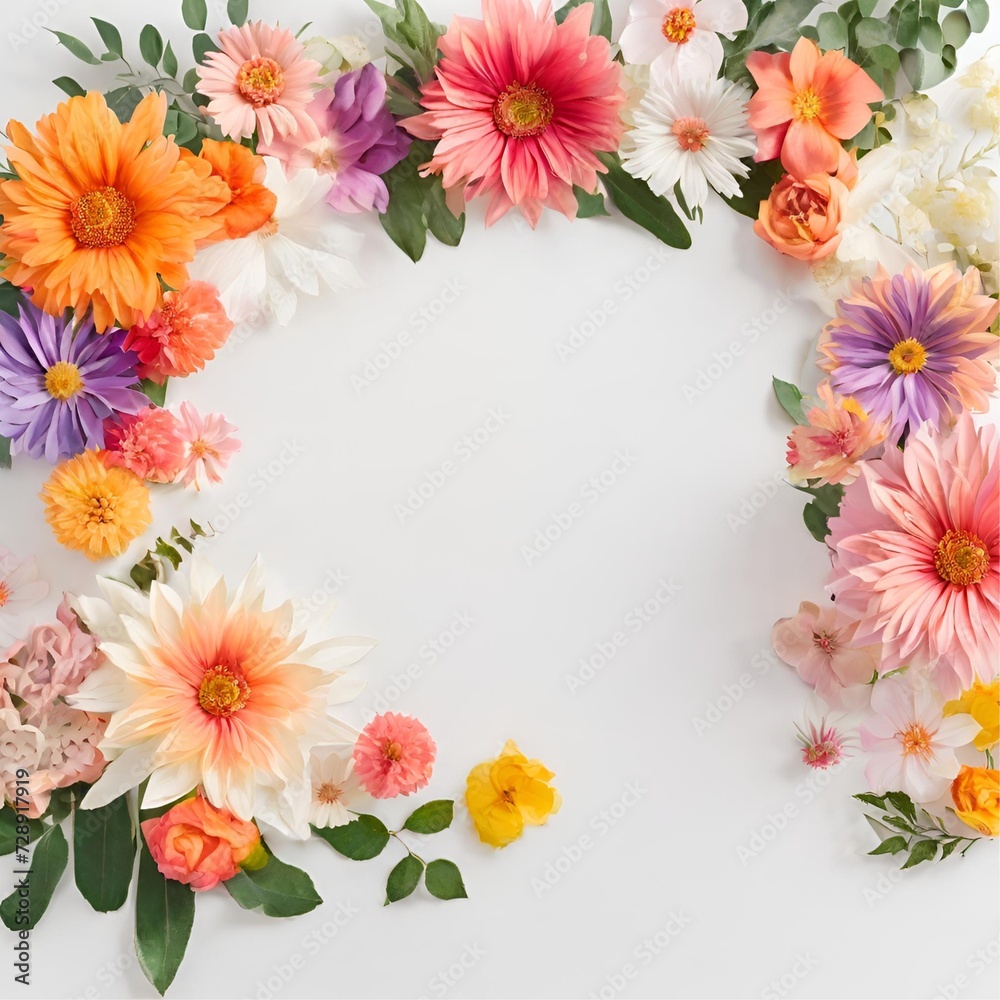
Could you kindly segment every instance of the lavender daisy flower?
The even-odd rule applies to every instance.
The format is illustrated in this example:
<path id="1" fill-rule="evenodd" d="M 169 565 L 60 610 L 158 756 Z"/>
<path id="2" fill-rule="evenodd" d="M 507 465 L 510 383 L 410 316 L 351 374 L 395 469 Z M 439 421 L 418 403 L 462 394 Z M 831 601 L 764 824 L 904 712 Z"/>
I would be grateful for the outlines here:
<path id="1" fill-rule="evenodd" d="M 882 268 L 874 278 L 864 278 L 850 296 L 837 302 L 838 316 L 824 327 L 819 346 L 822 356 L 818 365 L 830 374 L 831 385 L 841 395 L 854 397 L 875 419 L 891 421 L 887 439 L 893 441 L 928 420 L 935 428 L 953 421 L 964 409 L 986 411 L 996 384 L 996 373 L 990 362 L 1000 360 L 1000 341 L 987 330 L 997 315 L 998 302 L 983 294 L 979 271 L 970 267 L 964 276 L 953 261 L 924 271 L 908 266 L 903 274 L 889 276 Z"/>
<path id="2" fill-rule="evenodd" d="M 30 304 L 19 306 L 20 318 L 0 313 L 0 434 L 12 439 L 12 453 L 26 453 L 52 462 L 104 444 L 103 419 L 122 413 L 135 414 L 150 402 L 146 396 L 132 388 L 137 382 L 137 354 L 122 349 L 126 331 L 114 329 L 98 335 L 90 318 L 74 330 L 72 322 L 50 316 Z"/>
<path id="3" fill-rule="evenodd" d="M 411 140 L 396 124 L 386 105 L 386 83 L 384 75 L 374 64 L 368 63 L 359 70 L 343 74 L 336 82 L 333 90 L 325 89 L 319 92 L 307 109 L 319 127 L 320 139 L 302 145 L 293 135 L 258 147 L 258 153 L 277 157 L 291 176 L 303 169 L 314 169 L 321 174 L 331 176 L 334 181 L 326 200 L 332 207 L 343 212 L 385 211 L 388 205 L 388 190 L 381 176 L 407 156 Z"/>

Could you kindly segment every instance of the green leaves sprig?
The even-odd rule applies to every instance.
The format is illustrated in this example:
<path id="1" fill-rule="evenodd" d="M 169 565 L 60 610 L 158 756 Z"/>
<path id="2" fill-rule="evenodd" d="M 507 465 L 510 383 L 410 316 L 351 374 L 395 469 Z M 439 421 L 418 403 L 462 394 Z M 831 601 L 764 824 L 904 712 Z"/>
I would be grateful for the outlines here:
<path id="1" fill-rule="evenodd" d="M 184 558 L 184 554 L 191 554 L 198 539 L 210 537 L 208 533 L 196 522 L 190 519 L 188 533 L 184 535 L 177 527 L 172 528 L 166 539 L 158 537 L 154 546 L 129 570 L 129 577 L 138 589 L 144 593 L 148 593 L 153 581 L 165 579 L 168 573 L 167 564 L 176 572 Z"/>

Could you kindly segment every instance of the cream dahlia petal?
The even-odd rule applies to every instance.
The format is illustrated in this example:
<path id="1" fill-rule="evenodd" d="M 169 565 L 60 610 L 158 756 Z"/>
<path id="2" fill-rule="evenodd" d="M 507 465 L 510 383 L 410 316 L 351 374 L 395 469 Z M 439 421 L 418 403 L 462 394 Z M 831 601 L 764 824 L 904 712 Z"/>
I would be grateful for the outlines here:
<path id="1" fill-rule="evenodd" d="M 103 807 L 141 783 L 150 773 L 159 742 L 158 737 L 126 749 L 109 764 L 99 779 L 90 789 L 81 802 L 81 809 L 93 809 Z"/>

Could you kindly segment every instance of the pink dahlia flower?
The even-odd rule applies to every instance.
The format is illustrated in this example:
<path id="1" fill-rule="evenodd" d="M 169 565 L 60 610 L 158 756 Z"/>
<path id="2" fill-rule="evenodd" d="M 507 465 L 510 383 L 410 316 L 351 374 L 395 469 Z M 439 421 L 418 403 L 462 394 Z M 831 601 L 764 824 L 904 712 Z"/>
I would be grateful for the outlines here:
<path id="1" fill-rule="evenodd" d="M 862 619 L 855 639 L 883 642 L 883 652 L 879 670 L 883 674 L 912 663 L 933 666 L 935 682 L 946 696 L 955 697 L 977 677 L 988 682 L 995 675 L 1000 646 L 1000 475 L 997 427 L 987 426 L 977 430 L 970 415 L 964 414 L 951 432 L 937 432 L 926 423 L 909 440 L 904 452 L 890 448 L 882 458 L 864 463 L 862 476 L 847 489 L 838 517 L 830 519 L 833 571 L 830 587 L 840 607 Z"/>
<path id="2" fill-rule="evenodd" d="M 364 729 L 357 740 L 354 750 L 355 772 L 364 789 L 375 798 L 389 798 L 400 794 L 407 795 L 425 786 L 429 782 L 436 753 L 436 744 L 423 724 L 412 717 L 390 712 L 376 716 Z"/>
<path id="3" fill-rule="evenodd" d="M 206 109 L 225 135 L 237 141 L 251 137 L 257 129 L 262 141 L 268 145 L 277 137 L 296 135 L 308 142 L 319 137 L 317 126 L 306 110 L 313 97 L 313 88 L 319 84 L 320 65 L 304 56 L 302 45 L 289 30 L 258 21 L 221 31 L 218 36 L 220 51 L 208 53 L 204 64 L 198 68 L 199 80 L 198 91 L 211 100 Z"/>
<path id="4" fill-rule="evenodd" d="M 185 455 L 185 444 L 181 434 L 181 423 L 169 410 L 151 406 L 134 416 L 123 415 L 119 422 L 108 421 L 105 426 L 106 451 L 103 455 L 106 465 L 123 467 L 145 480 L 160 483 L 172 483 L 180 471 Z"/>
<path id="5" fill-rule="evenodd" d="M 599 172 L 605 172 L 596 152 L 617 150 L 623 129 L 618 111 L 627 97 L 620 84 L 620 67 L 612 60 L 608 40 L 590 34 L 592 6 L 586 3 L 573 9 L 559 26 L 547 0 L 536 11 L 528 0 L 483 0 L 483 21 L 457 16 L 437 44 L 443 55 L 436 68 L 436 78 L 423 86 L 421 102 L 427 112 L 404 120 L 403 125 L 418 139 L 439 140 L 433 158 L 421 168 L 427 173 L 440 174 L 446 190 L 465 185 L 465 200 L 478 196 L 488 197 L 487 226 L 516 205 L 533 227 L 538 221 L 543 207 L 554 208 L 572 219 L 578 210 L 573 185 L 594 192 Z"/>

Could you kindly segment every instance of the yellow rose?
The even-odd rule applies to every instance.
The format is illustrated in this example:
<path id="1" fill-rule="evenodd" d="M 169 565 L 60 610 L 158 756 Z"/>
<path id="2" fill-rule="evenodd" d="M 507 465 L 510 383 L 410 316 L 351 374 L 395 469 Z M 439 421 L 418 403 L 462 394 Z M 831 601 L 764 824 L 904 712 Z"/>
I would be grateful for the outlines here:
<path id="1" fill-rule="evenodd" d="M 961 820 L 984 836 L 991 837 L 1000 836 L 1000 770 L 965 766 L 963 765 L 958 775 L 952 782 L 951 792 L 956 814 Z"/>
<path id="2" fill-rule="evenodd" d="M 1000 743 L 1000 677 L 989 685 L 977 681 L 956 700 L 950 701 L 943 706 L 943 715 L 948 716 L 961 713 L 971 715 L 980 726 L 981 730 L 974 740 L 974 745 L 980 752 Z"/>
<path id="3" fill-rule="evenodd" d="M 560 795 L 549 783 L 554 776 L 540 761 L 527 759 L 512 740 L 508 740 L 499 757 L 475 766 L 467 778 L 466 803 L 480 840 L 500 849 L 521 836 L 525 824 L 542 825 L 561 805 Z"/>

